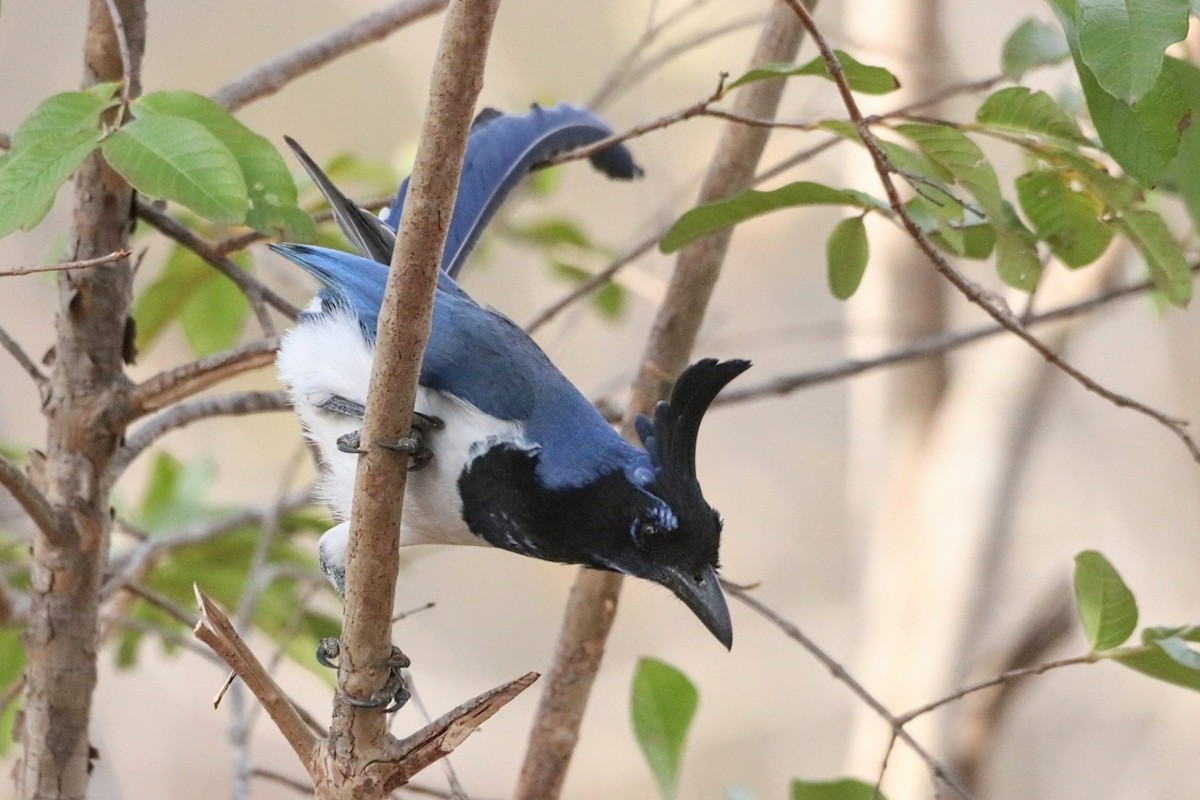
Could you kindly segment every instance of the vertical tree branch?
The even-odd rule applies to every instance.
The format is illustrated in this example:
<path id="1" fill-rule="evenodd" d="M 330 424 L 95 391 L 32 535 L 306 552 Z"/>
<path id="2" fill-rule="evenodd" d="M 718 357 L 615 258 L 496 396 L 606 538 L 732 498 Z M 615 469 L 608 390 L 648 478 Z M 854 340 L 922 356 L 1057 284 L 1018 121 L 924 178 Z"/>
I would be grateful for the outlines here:
<path id="1" fill-rule="evenodd" d="M 379 757 L 388 745 L 384 715 L 377 709 L 361 709 L 347 703 L 346 696 L 367 697 L 380 687 L 387 677 L 392 609 L 398 566 L 399 530 L 408 458 L 373 443 L 398 440 L 409 432 L 419 370 L 432 319 L 432 303 L 449 222 L 453 210 L 468 133 L 480 89 L 491 30 L 499 0 L 455 0 L 450 3 L 431 83 L 430 98 L 380 317 L 362 439 L 368 450 L 360 459 L 352 508 L 338 692 L 328 747 L 332 773 L 354 774 Z"/>
<path id="2" fill-rule="evenodd" d="M 614 617 L 622 580 L 618 574 L 581 569 L 572 589 L 554 661 L 532 731 L 516 794 L 519 800 L 555 798 L 560 795 L 588 699 Z M 663 398 L 689 358 L 733 233 L 728 229 L 690 244 L 680 252 L 666 295 L 649 338 L 622 425 L 623 435 L 633 437 L 633 420 Z M 727 123 L 696 202 L 705 203 L 728 197 L 750 186 L 771 129 Z M 751 68 L 767 63 L 794 60 L 803 30 L 790 10 L 783 2 L 774 3 L 750 62 Z M 740 89 L 732 108 L 736 115 L 773 120 L 784 88 L 783 80 L 767 80 Z"/>
<path id="3" fill-rule="evenodd" d="M 18 793 L 21 798 L 79 798 L 87 794 L 89 763 L 88 723 L 96 676 L 99 590 L 104 572 L 111 523 L 106 468 L 121 438 L 126 421 L 128 381 L 122 369 L 133 273 L 127 259 L 103 270 L 83 270 L 58 273 L 59 304 L 54 365 L 45 411 L 48 421 L 44 493 L 66 521 L 61 537 L 40 529 L 34 534 L 30 620 L 23 642 L 27 653 L 23 758 L 18 768 Z M 128 249 L 133 195 L 125 181 L 108 167 L 97 150 L 84 163 L 76 175 L 72 259 L 82 260 Z M 136 74 L 145 46 L 145 10 L 143 0 L 117 0 L 115 5 L 121 19 L 131 75 L 124 76 L 119 32 L 115 30 L 105 0 L 90 0 L 83 86 L 126 78 L 131 97 L 138 93 Z"/>

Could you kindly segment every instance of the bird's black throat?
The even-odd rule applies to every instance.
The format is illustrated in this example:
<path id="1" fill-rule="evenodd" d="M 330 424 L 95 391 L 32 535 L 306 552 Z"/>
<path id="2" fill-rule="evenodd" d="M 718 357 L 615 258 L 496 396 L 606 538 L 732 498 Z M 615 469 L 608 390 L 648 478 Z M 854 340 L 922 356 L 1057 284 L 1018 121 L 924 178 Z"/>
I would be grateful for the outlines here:
<path id="1" fill-rule="evenodd" d="M 536 476 L 537 453 L 500 443 L 476 458 L 459 477 L 458 486 L 463 504 L 463 518 L 471 532 L 496 547 L 538 559 L 577 564 L 603 569 L 614 569 L 614 561 L 628 545 L 629 524 L 644 503 L 644 495 L 634 488 L 619 469 L 577 488 L 547 489 Z"/>

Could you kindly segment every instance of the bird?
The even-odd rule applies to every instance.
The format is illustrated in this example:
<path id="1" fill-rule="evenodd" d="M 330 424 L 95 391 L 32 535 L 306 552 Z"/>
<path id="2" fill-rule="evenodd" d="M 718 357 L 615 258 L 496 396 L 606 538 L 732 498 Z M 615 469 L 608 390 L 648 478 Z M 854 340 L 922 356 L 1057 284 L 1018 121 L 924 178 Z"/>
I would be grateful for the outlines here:
<path id="1" fill-rule="evenodd" d="M 704 359 L 684 369 L 668 398 L 635 424 L 641 447 L 622 438 L 526 333 L 500 312 L 478 303 L 454 280 L 475 241 L 506 195 L 532 167 L 559 152 L 608 137 L 610 129 L 586 110 L 562 104 L 520 116 L 484 111 L 469 136 L 462 180 L 434 299 L 432 327 L 419 375 L 412 437 L 390 445 L 412 455 L 400 535 L 401 547 L 423 543 L 489 546 L 548 561 L 576 564 L 650 580 L 671 590 L 726 649 L 732 646 L 732 623 L 718 577 L 722 517 L 704 498 L 696 471 L 696 446 L 701 419 L 722 388 L 751 366 L 748 361 Z M 324 466 L 319 492 L 338 522 L 318 541 L 319 562 L 339 593 L 344 591 L 346 550 L 361 423 L 391 251 L 407 181 L 382 219 L 357 207 L 340 192 L 294 142 L 289 142 L 333 206 L 336 220 L 364 256 L 306 244 L 273 244 L 270 248 L 314 277 L 322 288 L 281 342 L 276 365 L 307 436 L 318 447 Z M 593 165 L 615 177 L 632 177 L 641 172 L 620 144 L 593 158 Z"/>

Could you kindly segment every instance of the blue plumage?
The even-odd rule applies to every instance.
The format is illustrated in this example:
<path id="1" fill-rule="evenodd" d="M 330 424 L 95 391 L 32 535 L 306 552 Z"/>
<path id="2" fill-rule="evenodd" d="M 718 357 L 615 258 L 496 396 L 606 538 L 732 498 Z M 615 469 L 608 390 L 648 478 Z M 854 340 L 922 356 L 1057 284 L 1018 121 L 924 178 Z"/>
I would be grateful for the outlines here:
<path id="1" fill-rule="evenodd" d="M 732 642 L 731 622 L 716 576 L 722 520 L 702 496 L 695 469 L 695 445 L 701 418 L 720 389 L 750 365 L 743 361 L 700 361 L 681 374 L 670 399 L 637 426 L 643 448 L 622 439 L 520 328 L 498 312 L 479 305 L 453 280 L 487 222 L 524 174 L 557 153 L 606 138 L 611 129 L 585 110 L 562 104 L 515 117 L 485 110 L 473 127 L 434 302 L 432 329 L 420 372 L 416 410 L 424 425 L 405 446 L 419 453 L 408 481 L 400 544 L 431 543 L 486 544 L 533 557 L 612 570 L 658 582 L 680 597 L 725 646 Z M 281 344 L 278 365 L 304 427 L 325 460 L 324 494 L 337 518 L 349 519 L 356 457 L 342 446 L 361 421 L 394 233 L 407 191 L 407 180 L 382 222 L 350 202 L 295 143 L 291 144 L 330 202 L 339 225 L 366 257 L 295 243 L 271 247 L 316 277 L 324 288 Z M 342 522 L 321 538 L 321 565 L 340 588 L 348 523 Z M 591 157 L 593 165 L 610 176 L 629 179 L 640 173 L 627 149 L 618 144 Z"/>
<path id="2" fill-rule="evenodd" d="M 488 108 L 478 115 L 470 133 L 459 188 L 458 201 L 448 233 L 442 268 L 455 278 L 481 233 L 507 196 L 533 168 L 559 154 L 594 143 L 612 135 L 612 130 L 587 110 L 563 103 L 547 109 L 534 104 L 525 115 L 507 115 Z M 626 147 L 618 146 L 600 151 L 589 159 L 595 168 L 613 178 L 630 180 L 643 174 Z M 408 188 L 408 179 L 404 180 L 384 220 L 392 230 L 397 230 Z"/>

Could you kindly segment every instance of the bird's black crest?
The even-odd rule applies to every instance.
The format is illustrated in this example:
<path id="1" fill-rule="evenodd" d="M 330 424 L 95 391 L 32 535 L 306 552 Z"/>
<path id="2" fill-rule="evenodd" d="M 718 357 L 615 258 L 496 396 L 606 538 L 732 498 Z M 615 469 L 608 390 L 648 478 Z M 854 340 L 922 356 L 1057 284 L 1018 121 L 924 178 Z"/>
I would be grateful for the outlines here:
<path id="1" fill-rule="evenodd" d="M 718 393 L 731 381 L 750 367 L 751 363 L 745 360 L 718 361 L 714 359 L 704 359 L 686 368 L 675 383 L 669 401 L 659 402 L 654 411 L 653 421 L 641 415 L 636 422 L 637 432 L 655 467 L 657 484 L 662 491 L 672 494 L 699 492 L 695 461 L 697 440 L 701 420 Z"/>

